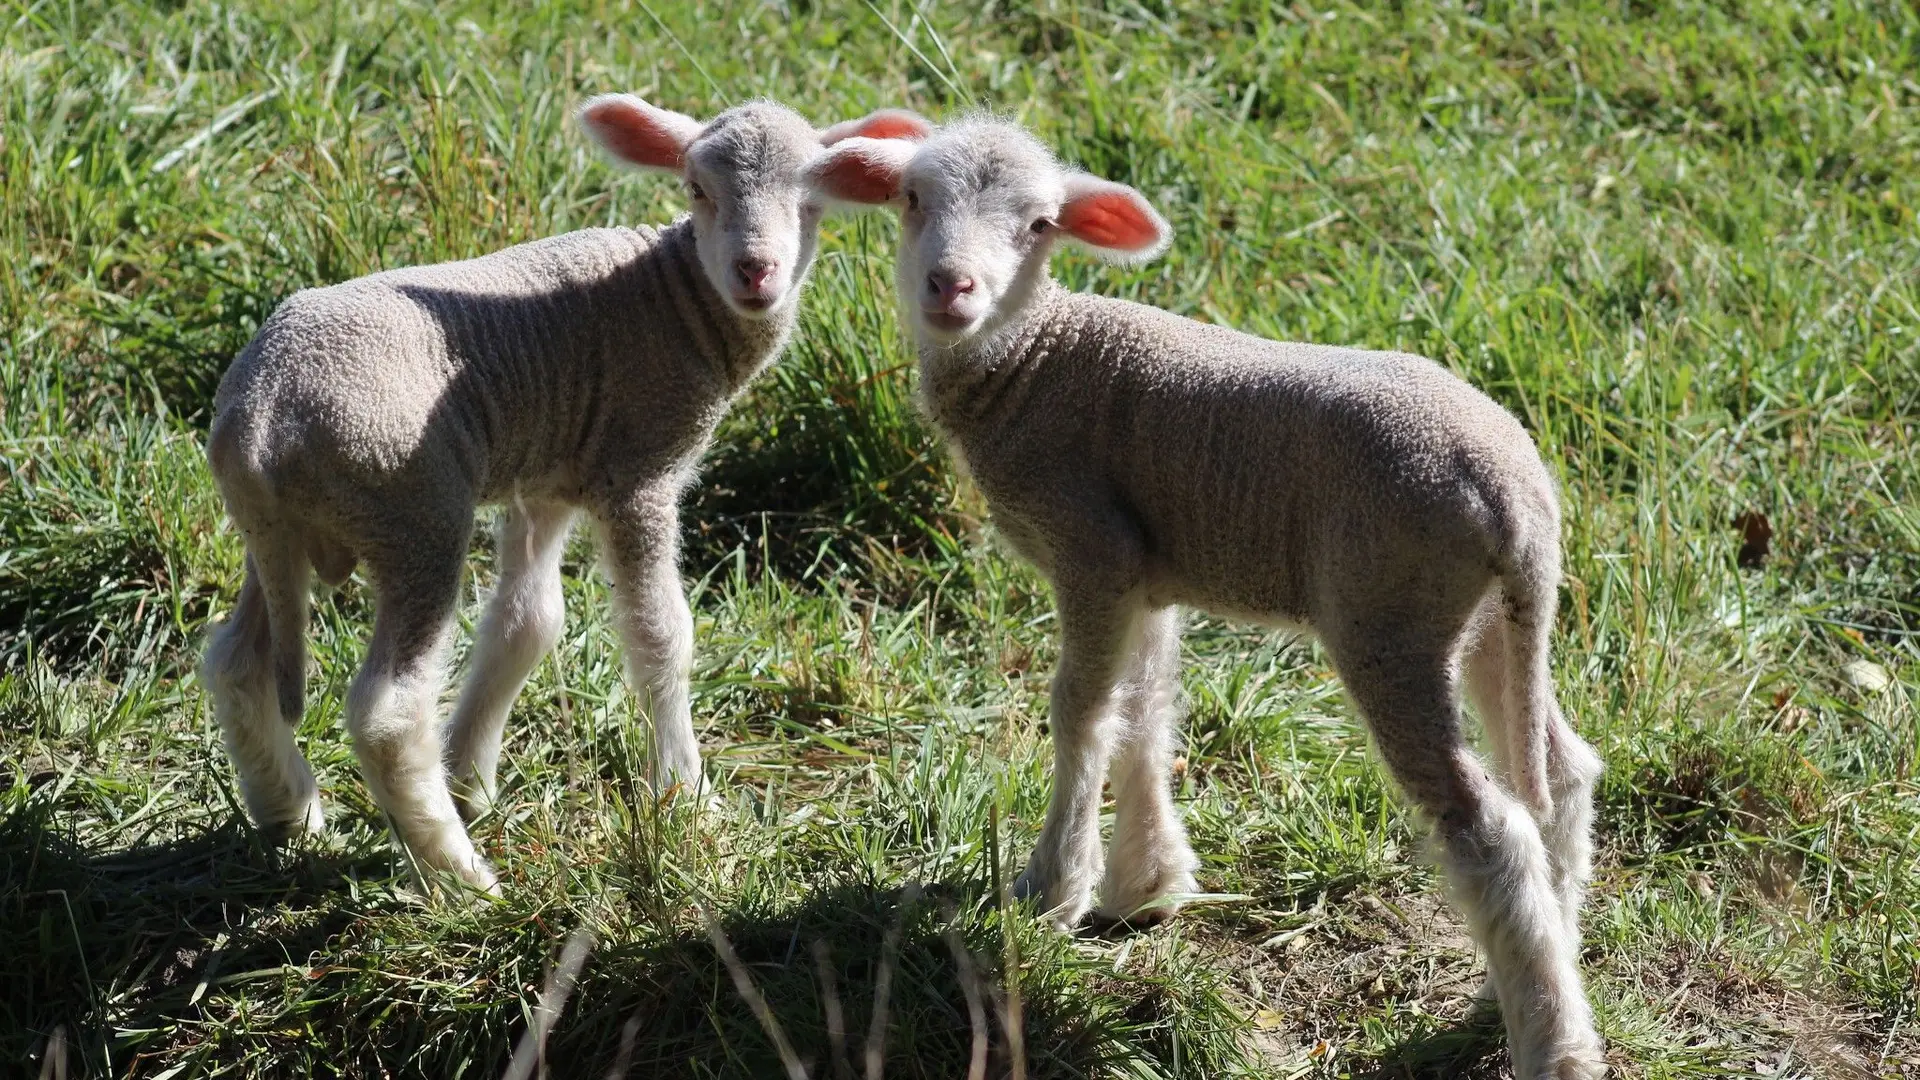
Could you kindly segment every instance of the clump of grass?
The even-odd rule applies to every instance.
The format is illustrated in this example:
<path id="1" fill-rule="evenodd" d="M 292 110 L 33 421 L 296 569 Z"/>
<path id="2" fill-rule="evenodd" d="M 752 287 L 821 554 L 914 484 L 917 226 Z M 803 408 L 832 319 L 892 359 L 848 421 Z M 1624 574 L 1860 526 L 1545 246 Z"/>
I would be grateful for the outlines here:
<path id="1" fill-rule="evenodd" d="M 1637 820 L 1624 817 L 1609 823 L 1617 845 L 1629 851 L 1638 844 L 1655 853 L 1710 847 L 1746 835 L 1793 831 L 1816 818 L 1825 805 L 1825 779 L 1798 754 L 1773 742 L 1733 741 L 1695 732 L 1680 734 L 1665 748 L 1665 760 L 1643 763 L 1638 775 L 1622 782 L 1632 784 L 1643 809 Z"/>
<path id="2" fill-rule="evenodd" d="M 9 540 L 0 557 L 0 666 L 37 658 L 67 665 L 104 661 L 107 669 L 178 664 L 208 613 L 216 586 L 204 579 L 205 533 L 212 504 L 196 439 L 162 425 L 139 421 L 101 439 L 71 440 L 44 434 L 0 442 L 0 526 Z"/>
<path id="3" fill-rule="evenodd" d="M 0 992 L 0 1056 L 35 1063 L 57 1039 L 90 1074 L 497 1075 L 528 1024 L 561 941 L 585 926 L 597 942 L 547 1048 L 559 1071 L 745 1077 L 783 1066 L 698 914 L 709 911 L 812 1076 L 838 1076 L 816 943 L 824 943 L 849 1050 L 857 1058 L 893 932 L 885 1075 L 964 1075 L 977 1031 L 950 930 L 977 964 L 989 1013 L 1018 988 L 1029 1076 L 1498 1076 L 1501 1036 L 1464 1001 L 1481 973 L 1333 676 L 1311 648 L 1199 619 L 1185 642 L 1190 720 L 1179 790 L 1217 902 L 1156 933 L 1114 940 L 1053 937 L 998 903 L 1045 810 L 1051 609 L 1037 576 L 995 553 L 979 506 L 918 419 L 889 287 L 893 227 L 877 215 L 830 220 L 797 341 L 724 427 L 686 513 L 699 645 L 695 704 L 724 805 L 698 818 L 647 801 L 614 631 L 584 548 L 567 562 L 568 635 L 522 696 L 509 730 L 503 805 L 474 828 L 508 885 L 491 906 L 423 902 L 357 776 L 339 707 L 367 633 L 366 582 L 316 604 L 309 708 L 300 733 L 333 814 L 329 835 L 293 852 L 268 852 L 245 826 L 192 670 L 194 643 L 238 586 L 240 559 L 198 452 L 212 382 L 259 321 L 290 291 L 401 264 L 466 256 L 579 225 L 664 221 L 681 208 L 671 183 L 614 173 L 567 126 L 575 100 L 627 88 L 698 116 L 767 93 L 825 122 L 900 103 L 941 116 L 978 104 L 1021 116 L 1073 161 L 1143 186 L 1177 227 L 1167 258 L 1125 271 L 1068 256 L 1065 281 L 1273 336 L 1425 351 L 1484 388 L 1525 420 L 1563 480 L 1567 580 L 1556 652 L 1563 705 L 1609 760 L 1585 964 L 1614 1065 L 1627 1077 L 1906 1075 L 1920 1067 L 1915 732 L 1920 381 L 1914 380 L 1920 18 L 1903 5 L 1577 3 L 1550 5 L 991 4 L 976 10 L 656 3 L 612 19 L 593 5 L 306 10 L 82 2 L 0 15 L 0 937 L 19 976 Z M 1743 513 L 1769 520 L 1770 551 L 1741 559 Z M 1012 1066 L 1007 1024 L 991 1019 L 989 1076 Z"/>

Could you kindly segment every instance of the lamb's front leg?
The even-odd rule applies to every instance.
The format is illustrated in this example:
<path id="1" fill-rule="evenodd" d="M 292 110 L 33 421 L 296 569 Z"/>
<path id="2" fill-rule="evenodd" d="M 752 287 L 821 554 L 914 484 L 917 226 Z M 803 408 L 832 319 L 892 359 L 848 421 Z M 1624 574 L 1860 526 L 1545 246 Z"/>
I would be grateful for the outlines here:
<path id="1" fill-rule="evenodd" d="M 1172 797 L 1170 778 L 1175 726 L 1179 715 L 1179 613 L 1169 606 L 1144 615 L 1138 643 L 1129 657 L 1119 697 L 1119 747 L 1111 767 L 1115 814 L 1113 838 L 1101 892 L 1100 918 L 1140 925 L 1170 917 L 1178 911 L 1178 901 L 1168 898 L 1195 891 L 1193 872 L 1198 865 Z"/>
<path id="2" fill-rule="evenodd" d="M 691 795 L 700 789 L 702 774 L 698 742 L 691 720 L 689 703 L 693 621 L 678 574 L 676 490 L 633 500 L 601 521 L 605 565 L 612 584 L 616 623 L 623 638 L 630 684 L 650 733 L 650 779 L 657 795 L 676 790 Z"/>
<path id="3" fill-rule="evenodd" d="M 446 729 L 447 756 L 457 804 L 469 821 L 493 800 L 504 727 L 514 701 L 531 673 L 560 636 L 564 615 L 560 564 L 574 516 L 571 508 L 556 504 L 524 500 L 507 511 L 499 532 L 499 582 L 476 636 L 467 680 Z"/>
<path id="4" fill-rule="evenodd" d="M 1138 634 L 1140 610 L 1129 598 L 1056 586 L 1061 632 L 1061 659 L 1052 687 L 1050 722 L 1055 754 L 1052 797 L 1031 861 L 1014 888 L 1018 898 L 1033 898 L 1056 929 L 1072 929 L 1090 909 L 1094 887 L 1102 875 L 1099 817 L 1102 790 L 1117 734 L 1118 720 L 1114 713 L 1114 694 L 1123 659 Z"/>

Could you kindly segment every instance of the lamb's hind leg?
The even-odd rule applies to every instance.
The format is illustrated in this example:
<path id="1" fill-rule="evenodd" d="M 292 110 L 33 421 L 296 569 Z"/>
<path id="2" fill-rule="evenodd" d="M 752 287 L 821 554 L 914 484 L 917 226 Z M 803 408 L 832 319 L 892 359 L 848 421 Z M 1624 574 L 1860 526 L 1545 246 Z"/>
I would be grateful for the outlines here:
<path id="1" fill-rule="evenodd" d="M 573 519 L 573 509 L 557 503 L 529 502 L 513 504 L 502 518 L 498 547 L 499 580 L 476 637 L 466 682 L 446 730 L 447 752 L 456 798 L 462 812 L 471 819 L 493 800 L 504 726 L 512 705 L 528 677 L 560 636 L 564 615 L 560 563 Z"/>
<path id="2" fill-rule="evenodd" d="M 391 819 L 403 843 L 422 868 L 452 872 L 475 887 L 492 890 L 496 877 L 476 852 L 455 807 L 448 788 L 439 729 L 435 717 L 444 671 L 451 617 L 457 600 L 466 547 L 464 532 L 439 538 L 416 536 L 403 552 L 390 549 L 368 560 L 377 591 L 375 627 L 365 663 L 347 694 L 348 722 L 361 768 L 374 798 Z"/>
<path id="3" fill-rule="evenodd" d="M 1374 732 L 1384 761 L 1406 792 L 1435 822 L 1441 858 L 1454 894 L 1478 943 L 1489 956 L 1518 1080 L 1588 1080 L 1604 1073 L 1603 1058 L 1577 968 L 1577 940 L 1567 932 L 1541 832 L 1529 811 L 1490 777 L 1463 739 L 1447 646 L 1427 647 L 1427 642 L 1394 647 L 1391 629 L 1383 633 L 1328 642 L 1343 677 Z"/>
<path id="4" fill-rule="evenodd" d="M 1176 913 L 1178 905 L 1163 898 L 1195 890 L 1193 872 L 1198 865 L 1172 798 L 1169 776 L 1175 729 L 1179 713 L 1179 613 L 1169 606 L 1146 614 L 1118 695 L 1119 745 L 1110 771 L 1115 810 L 1115 826 L 1101 894 L 1100 918 L 1137 923 L 1158 921 Z"/>
<path id="5" fill-rule="evenodd" d="M 301 718 L 297 683 L 293 688 L 294 711 L 283 713 L 283 694 L 276 662 L 277 653 L 305 654 L 296 641 L 276 649 L 269 591 L 280 604 L 301 606 L 300 621 L 304 622 L 306 567 L 285 536 L 260 534 L 248 555 L 246 577 L 232 614 L 212 634 L 201 672 L 250 816 L 261 829 L 277 839 L 319 830 L 325 823 L 314 776 L 295 744 L 294 732 Z M 292 625 L 291 613 L 281 621 Z"/>
<path id="6" fill-rule="evenodd" d="M 1504 619 L 1500 613 L 1502 593 L 1496 589 L 1490 592 L 1474 616 L 1467 633 L 1468 641 L 1462 664 L 1466 696 L 1480 719 L 1488 750 L 1499 779 L 1517 794 L 1515 770 L 1510 747 L 1510 726 L 1506 710 L 1506 694 L 1508 665 Z"/>

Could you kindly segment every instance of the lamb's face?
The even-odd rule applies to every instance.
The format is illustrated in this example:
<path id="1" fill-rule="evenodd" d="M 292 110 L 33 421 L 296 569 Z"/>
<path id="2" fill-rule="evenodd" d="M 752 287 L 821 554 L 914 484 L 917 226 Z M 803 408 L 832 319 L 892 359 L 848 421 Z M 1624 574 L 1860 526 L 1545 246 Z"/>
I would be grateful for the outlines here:
<path id="1" fill-rule="evenodd" d="M 727 110 L 708 124 L 687 148 L 683 177 L 690 201 L 698 254 L 709 281 L 734 310 L 747 317 L 761 317 L 793 304 L 814 256 L 823 205 L 808 179 L 807 168 L 822 152 L 819 135 L 806 120 L 777 103 L 757 102 Z"/>
<path id="2" fill-rule="evenodd" d="M 863 148 L 861 167 L 839 170 L 857 181 L 845 186 L 857 191 L 884 190 L 902 209 L 903 240 L 898 272 L 900 290 L 923 338 L 939 343 L 955 344 L 1017 321 L 1046 277 L 1050 253 L 1060 240 L 1077 243 L 1108 259 L 1131 262 L 1156 256 L 1171 241 L 1171 228 L 1139 192 L 1127 186 L 1061 167 L 1044 145 L 1014 123 L 969 119 L 939 130 L 897 165 L 898 153 L 875 147 Z"/>
<path id="3" fill-rule="evenodd" d="M 955 342 L 991 331 L 1021 313 L 1046 275 L 1047 261 L 1059 234 L 1057 220 L 1065 195 L 1063 172 L 1045 146 L 1017 126 L 991 121 L 964 121 L 941 130 L 923 144 L 904 169 L 900 192 L 903 232 L 898 270 L 900 293 L 922 334 L 936 341 Z"/>
<path id="4" fill-rule="evenodd" d="M 686 186 L 691 205 L 696 249 L 705 275 L 732 310 L 751 319 L 791 309 L 813 259 L 825 197 L 820 168 L 832 143 L 906 146 L 927 134 L 931 125 L 911 112 L 887 109 L 818 132 L 802 117 L 777 103 L 761 101 L 732 108 L 705 125 L 691 117 L 651 105 L 632 94 L 608 94 L 588 100 L 577 114 L 580 124 L 614 156 L 627 164 L 677 174 Z M 884 198 L 863 198 L 854 202 L 885 202 Z"/>

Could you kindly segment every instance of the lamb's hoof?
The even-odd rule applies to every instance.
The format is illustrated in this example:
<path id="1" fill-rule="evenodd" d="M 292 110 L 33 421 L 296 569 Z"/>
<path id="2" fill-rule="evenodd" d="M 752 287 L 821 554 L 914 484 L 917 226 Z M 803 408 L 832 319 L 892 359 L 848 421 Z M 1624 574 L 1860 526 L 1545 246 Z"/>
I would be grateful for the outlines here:
<path id="1" fill-rule="evenodd" d="M 491 896 L 499 896 L 501 891 L 497 876 L 485 858 L 468 846 L 457 859 L 450 860 L 455 873 L 463 884 L 472 889 Z"/>
<path id="2" fill-rule="evenodd" d="M 1589 1032 L 1581 1036 L 1565 1040 L 1563 1044 L 1551 1047 L 1541 1054 L 1538 1064 L 1523 1066 L 1517 1061 L 1513 1072 L 1517 1080 L 1601 1080 L 1607 1073 L 1604 1051 L 1597 1034 Z"/>
<path id="3" fill-rule="evenodd" d="M 1015 880 L 1011 890 L 1012 898 L 1017 901 L 1037 900 L 1045 892 L 1045 886 L 1035 869 L 1030 866 Z"/>
<path id="4" fill-rule="evenodd" d="M 500 896 L 499 881 L 490 865 L 474 846 L 468 833 L 455 819 L 443 823 L 425 835 L 417 835 L 410 840 L 401 836 L 401 848 L 412 866 L 416 882 L 427 894 L 439 896 L 458 894 Z"/>
<path id="5" fill-rule="evenodd" d="M 725 809 L 725 804 L 718 794 L 714 784 L 702 777 L 687 780 L 671 777 L 654 779 L 654 790 L 658 792 L 657 802 L 660 806 L 678 809 L 688 809 L 700 816 L 712 815 Z"/>
<path id="6" fill-rule="evenodd" d="M 476 874 L 463 874 L 463 879 L 477 893 L 498 900 L 503 891 L 499 886 L 499 879 L 485 863 L 480 863 L 480 872 Z"/>
<path id="7" fill-rule="evenodd" d="M 1058 932 L 1071 932 L 1082 922 L 1091 906 L 1090 890 L 1082 890 L 1077 897 L 1055 900 L 1060 890 L 1046 880 L 1046 876 L 1031 866 L 1014 882 L 1012 893 L 1014 900 L 1035 902 L 1042 920 Z"/>
<path id="8" fill-rule="evenodd" d="M 1110 880 L 1102 888 L 1103 902 L 1095 915 L 1096 921 L 1113 930 L 1126 931 L 1147 929 L 1169 920 L 1179 913 L 1188 897 L 1197 892 L 1197 885 L 1191 873 L 1184 869 L 1157 871 L 1145 876 L 1145 880 L 1123 884 Z"/>
<path id="9" fill-rule="evenodd" d="M 1547 1071 L 1540 1074 L 1543 1080 L 1602 1080 L 1607 1071 L 1603 1055 L 1596 1049 L 1591 1056 L 1585 1054 L 1575 1057 L 1565 1058 L 1553 1064 Z"/>
<path id="10" fill-rule="evenodd" d="M 1120 938 L 1149 931 L 1171 920 L 1173 912 L 1154 909 L 1139 911 L 1127 917 L 1117 917 L 1102 908 L 1096 910 L 1088 917 L 1086 929 L 1087 935 L 1109 938 Z"/>
<path id="11" fill-rule="evenodd" d="M 1122 908 L 1103 905 L 1092 914 L 1091 924 L 1105 934 L 1116 935 L 1145 931 L 1170 921 L 1179 913 L 1182 905 L 1176 900 L 1164 898 L 1144 904 Z"/>
<path id="12" fill-rule="evenodd" d="M 469 864 L 445 872 L 443 879 L 458 892 L 474 897 L 499 898 L 502 894 L 502 888 L 496 875 L 486 861 L 476 856 Z"/>
<path id="13" fill-rule="evenodd" d="M 1478 1007 L 1484 1009 L 1498 1009 L 1498 992 L 1495 978 L 1490 972 L 1483 980 L 1472 996 L 1473 1003 Z"/>
<path id="14" fill-rule="evenodd" d="M 325 831 L 325 813 L 316 788 L 308 792 L 305 798 L 284 819 L 262 822 L 259 826 L 260 833 L 273 846 L 290 846 L 310 837 L 316 836 Z"/>

